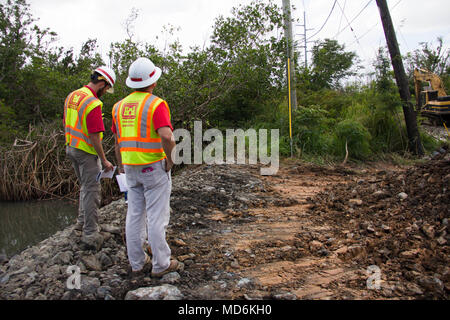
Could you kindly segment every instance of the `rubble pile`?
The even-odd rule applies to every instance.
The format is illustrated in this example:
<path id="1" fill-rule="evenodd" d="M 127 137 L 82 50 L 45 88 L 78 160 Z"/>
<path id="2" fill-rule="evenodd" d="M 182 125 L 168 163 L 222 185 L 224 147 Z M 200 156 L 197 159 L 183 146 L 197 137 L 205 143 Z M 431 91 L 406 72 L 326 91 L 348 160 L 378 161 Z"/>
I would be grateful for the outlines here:
<path id="1" fill-rule="evenodd" d="M 318 194 L 310 201 L 311 205 L 310 210 L 317 218 L 333 226 L 336 239 L 345 239 L 348 247 L 340 252 L 342 257 L 350 263 L 365 266 L 374 265 L 380 267 L 384 285 L 381 295 L 388 298 L 395 294 L 425 298 L 448 299 L 450 288 L 450 256 L 449 243 L 450 239 L 448 220 L 450 216 L 450 160 L 435 161 L 431 160 L 424 164 L 418 165 L 402 172 L 382 171 L 371 177 L 357 178 L 351 183 L 337 185 Z M 332 244 L 328 249 L 333 250 Z"/>

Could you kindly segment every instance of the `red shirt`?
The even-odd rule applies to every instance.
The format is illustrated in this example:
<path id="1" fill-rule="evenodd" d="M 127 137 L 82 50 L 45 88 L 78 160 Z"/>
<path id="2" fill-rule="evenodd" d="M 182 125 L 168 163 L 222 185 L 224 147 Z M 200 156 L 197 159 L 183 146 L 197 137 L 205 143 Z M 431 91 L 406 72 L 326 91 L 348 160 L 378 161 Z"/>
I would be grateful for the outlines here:
<path id="1" fill-rule="evenodd" d="M 153 115 L 153 125 L 156 132 L 159 128 L 166 127 L 170 127 L 173 132 L 173 128 L 170 119 L 168 108 L 166 107 L 164 102 L 161 102 L 156 108 Z M 116 127 L 113 122 L 111 129 L 114 134 L 117 134 Z"/>
<path id="2" fill-rule="evenodd" d="M 98 106 L 90 112 L 86 118 L 86 124 L 88 131 L 88 133 L 94 133 L 103 132 L 106 130 L 105 129 L 102 116 L 102 111 L 100 106 Z M 91 91 L 96 98 L 98 98 L 96 92 L 95 92 L 88 86 L 84 86 L 87 88 Z"/>

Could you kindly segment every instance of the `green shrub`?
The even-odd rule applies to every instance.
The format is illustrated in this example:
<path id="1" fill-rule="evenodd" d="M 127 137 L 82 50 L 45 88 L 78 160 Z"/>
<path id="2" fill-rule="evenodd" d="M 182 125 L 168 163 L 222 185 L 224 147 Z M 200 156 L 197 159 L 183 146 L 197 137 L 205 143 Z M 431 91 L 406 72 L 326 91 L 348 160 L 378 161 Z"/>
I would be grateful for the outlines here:
<path id="1" fill-rule="evenodd" d="M 305 107 L 299 107 L 293 114 L 293 138 L 295 146 L 303 152 L 321 155 L 329 153 L 331 142 L 330 129 L 335 121 L 329 117 L 329 112 L 316 105 L 307 108 Z"/>
<path id="2" fill-rule="evenodd" d="M 338 156 L 345 156 L 346 152 L 345 149 L 346 143 L 348 149 L 349 157 L 357 159 L 365 159 L 371 154 L 370 145 L 371 136 L 367 129 L 360 123 L 353 120 L 348 119 L 342 121 L 338 123 L 335 129 L 333 143 L 333 153 Z"/>

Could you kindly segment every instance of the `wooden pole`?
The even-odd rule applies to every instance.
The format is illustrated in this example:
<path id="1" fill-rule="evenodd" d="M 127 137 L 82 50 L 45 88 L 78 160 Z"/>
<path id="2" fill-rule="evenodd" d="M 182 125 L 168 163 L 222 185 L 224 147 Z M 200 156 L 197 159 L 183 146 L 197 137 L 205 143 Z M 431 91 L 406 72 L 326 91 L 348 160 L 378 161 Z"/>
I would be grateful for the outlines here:
<path id="1" fill-rule="evenodd" d="M 285 35 L 287 44 L 288 64 L 287 69 L 291 69 L 290 78 L 291 85 L 293 90 L 290 91 L 290 95 L 292 104 L 292 109 L 296 111 L 297 103 L 296 87 L 295 70 L 295 65 L 294 61 L 295 57 L 294 54 L 292 25 L 291 10 L 290 0 L 283 0 L 283 8 L 285 24 Z"/>
<path id="2" fill-rule="evenodd" d="M 408 81 L 402 60 L 401 54 L 389 10 L 386 0 L 376 0 L 379 9 L 382 22 L 387 43 L 391 58 L 397 84 L 403 104 L 403 108 L 409 143 L 409 149 L 413 154 L 421 156 L 424 154 L 424 151 L 417 125 L 417 119 L 413 104 L 411 101 L 411 95 L 409 89 Z"/>
<path id="3" fill-rule="evenodd" d="M 291 98 L 290 94 L 288 98 L 289 114 L 289 126 L 290 140 L 291 158 L 293 158 L 293 146 L 292 127 L 292 111 L 291 102 Z M 291 91 L 290 70 L 290 59 L 288 59 L 288 88 L 289 92 Z"/>

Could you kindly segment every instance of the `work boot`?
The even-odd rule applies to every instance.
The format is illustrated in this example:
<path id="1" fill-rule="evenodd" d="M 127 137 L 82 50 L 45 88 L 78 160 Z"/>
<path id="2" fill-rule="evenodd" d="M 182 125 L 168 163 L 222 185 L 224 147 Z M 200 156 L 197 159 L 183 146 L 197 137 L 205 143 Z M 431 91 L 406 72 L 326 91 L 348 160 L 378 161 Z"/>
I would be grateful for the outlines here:
<path id="1" fill-rule="evenodd" d="M 99 251 L 101 248 L 104 240 L 102 235 L 101 235 L 97 232 L 90 235 L 87 235 L 83 234 L 81 238 L 81 242 L 84 247 L 85 250 L 94 250 Z"/>
<path id="2" fill-rule="evenodd" d="M 133 271 L 132 268 L 130 274 L 132 279 L 142 276 L 144 276 L 147 274 L 149 274 L 152 268 L 152 261 L 151 257 L 146 254 L 145 255 L 145 259 L 144 266 L 139 270 Z"/>

